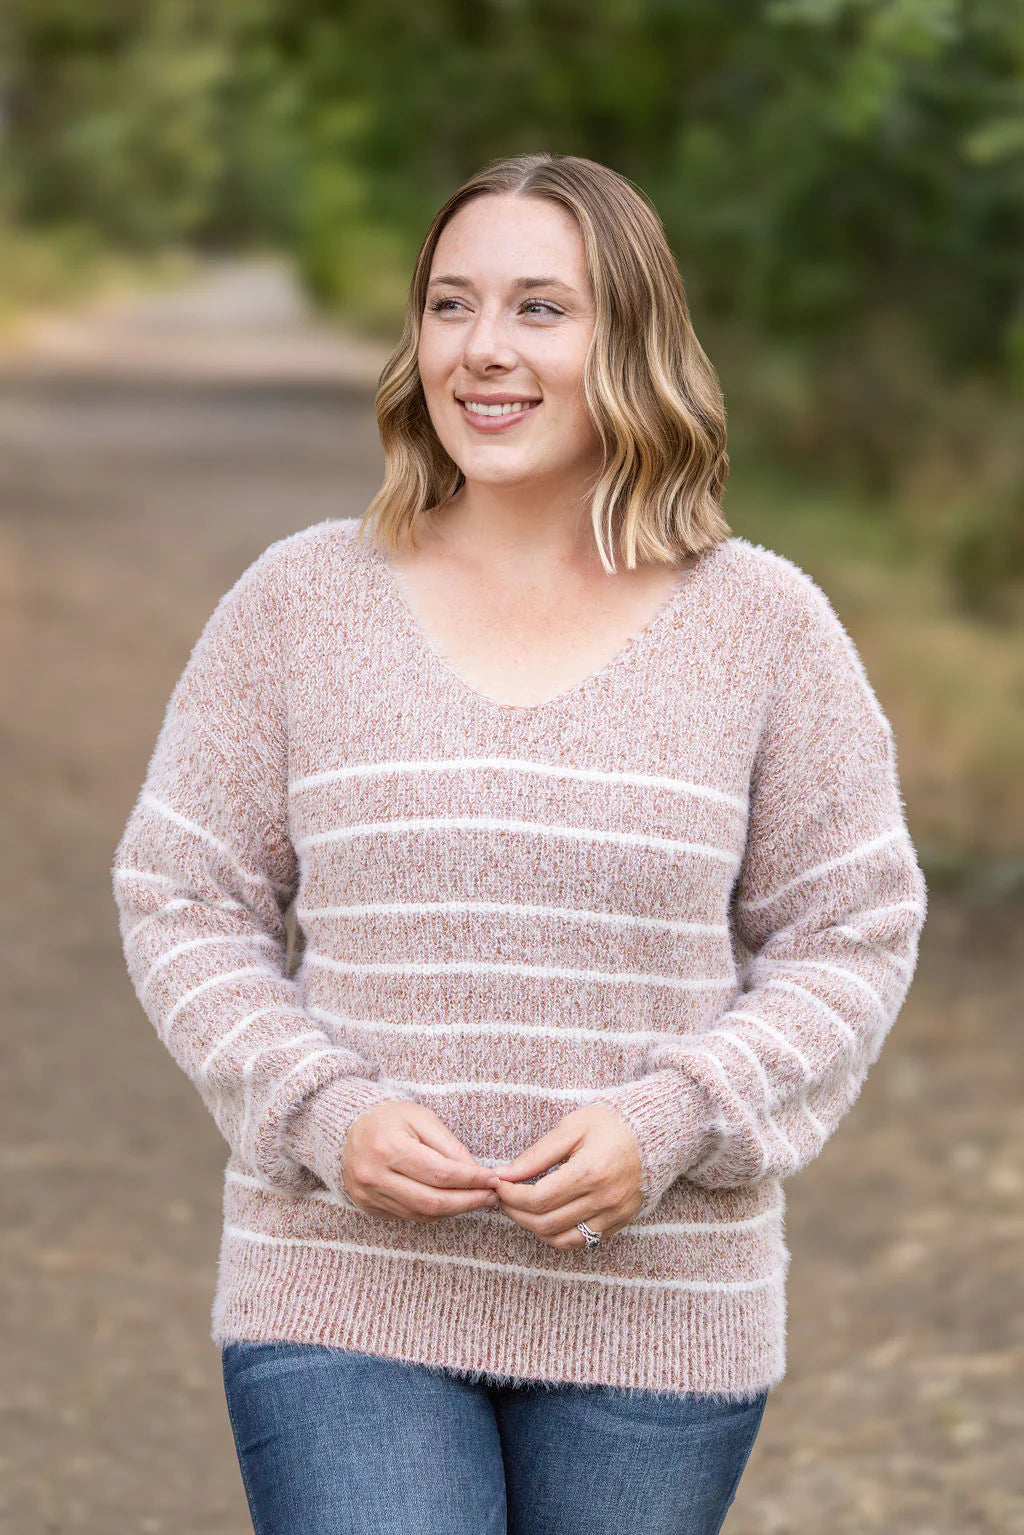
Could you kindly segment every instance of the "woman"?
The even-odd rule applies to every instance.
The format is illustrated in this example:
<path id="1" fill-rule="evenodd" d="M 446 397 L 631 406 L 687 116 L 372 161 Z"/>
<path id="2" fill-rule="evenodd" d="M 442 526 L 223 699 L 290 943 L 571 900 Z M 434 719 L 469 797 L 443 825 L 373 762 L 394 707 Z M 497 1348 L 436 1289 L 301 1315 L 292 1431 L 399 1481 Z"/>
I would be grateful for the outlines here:
<path id="1" fill-rule="evenodd" d="M 495 163 L 458 190 L 433 221 L 413 274 L 406 328 L 377 395 L 387 480 L 359 525 L 331 519 L 272 544 L 218 603 L 178 683 L 113 868 L 125 954 L 142 1006 L 211 1111 L 230 1148 L 212 1338 L 222 1351 L 227 1401 L 254 1525 L 260 1532 L 719 1531 L 786 1357 L 782 1181 L 812 1160 L 855 1099 L 910 986 L 927 898 L 903 816 L 892 734 L 849 638 L 820 587 L 786 558 L 730 534 L 719 507 L 727 471 L 723 404 L 656 214 L 628 181 L 580 158 L 538 155 Z M 285 911 L 294 898 L 303 959 L 289 976 Z"/>

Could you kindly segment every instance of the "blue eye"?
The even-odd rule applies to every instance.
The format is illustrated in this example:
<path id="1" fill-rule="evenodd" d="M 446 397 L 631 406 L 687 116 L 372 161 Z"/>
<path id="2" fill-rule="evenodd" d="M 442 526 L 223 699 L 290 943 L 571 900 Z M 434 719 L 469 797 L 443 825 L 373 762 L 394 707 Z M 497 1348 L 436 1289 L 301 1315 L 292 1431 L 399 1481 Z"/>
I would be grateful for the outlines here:
<path id="1" fill-rule="evenodd" d="M 527 300 L 521 307 L 525 310 L 532 309 L 558 316 L 565 313 L 547 301 L 535 300 Z M 457 301 L 447 297 L 442 297 L 434 300 L 427 305 L 428 310 L 435 313 L 445 311 L 452 307 L 457 305 Z"/>

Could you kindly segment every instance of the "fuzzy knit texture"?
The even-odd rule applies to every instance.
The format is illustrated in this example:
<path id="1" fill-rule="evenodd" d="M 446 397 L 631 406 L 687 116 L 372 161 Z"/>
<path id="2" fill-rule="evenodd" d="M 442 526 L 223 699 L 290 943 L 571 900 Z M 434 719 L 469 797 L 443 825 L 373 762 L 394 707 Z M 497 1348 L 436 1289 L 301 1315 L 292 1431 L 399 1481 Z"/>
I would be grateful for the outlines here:
<path id="1" fill-rule="evenodd" d="M 217 602 L 177 682 L 111 871 L 126 964 L 143 1012 L 205 1103 L 228 1146 L 211 1340 L 303 1340 L 444 1367 L 476 1380 L 593 1383 L 740 1400 L 777 1385 L 786 1371 L 786 1272 L 783 1183 L 816 1157 L 856 1099 L 912 983 L 927 889 L 906 825 L 892 732 L 853 643 L 821 587 L 788 558 L 734 535 L 699 556 L 646 627 L 584 681 L 534 708 L 487 698 L 453 670 L 418 623 L 386 554 L 349 520 L 329 519 L 272 543 Z M 554 1250 L 495 1207 L 429 1222 L 367 1215 L 348 1196 L 339 1173 L 345 1135 L 358 1114 L 396 1098 L 429 1106 L 484 1166 L 507 1163 L 583 1103 L 606 1103 L 632 1127 L 643 1164 L 643 1208 L 599 1249 Z"/>

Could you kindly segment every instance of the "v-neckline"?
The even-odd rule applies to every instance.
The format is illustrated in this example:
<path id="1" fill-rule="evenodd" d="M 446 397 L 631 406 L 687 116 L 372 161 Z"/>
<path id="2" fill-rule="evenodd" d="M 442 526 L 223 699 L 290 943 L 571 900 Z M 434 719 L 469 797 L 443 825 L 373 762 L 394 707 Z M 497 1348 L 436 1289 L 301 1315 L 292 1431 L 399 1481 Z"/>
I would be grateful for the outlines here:
<path id="1" fill-rule="evenodd" d="M 382 586 L 405 638 L 411 642 L 431 669 L 452 688 L 482 711 L 498 718 L 532 720 L 545 713 L 571 704 L 579 697 L 630 663 L 638 661 L 688 595 L 692 607 L 706 581 L 714 557 L 724 545 L 719 544 L 700 553 L 695 563 L 684 571 L 644 627 L 629 637 L 612 656 L 574 684 L 551 697 L 534 704 L 517 704 L 502 702 L 471 684 L 457 672 L 435 647 L 405 596 L 397 573 L 384 550 L 373 543 L 363 546 L 380 572 Z"/>

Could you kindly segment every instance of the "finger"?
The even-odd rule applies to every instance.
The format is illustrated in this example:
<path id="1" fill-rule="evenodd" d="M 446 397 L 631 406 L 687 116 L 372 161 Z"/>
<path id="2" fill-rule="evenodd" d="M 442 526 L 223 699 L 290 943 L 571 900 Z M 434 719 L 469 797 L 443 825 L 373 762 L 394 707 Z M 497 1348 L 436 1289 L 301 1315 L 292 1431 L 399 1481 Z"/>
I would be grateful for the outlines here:
<path id="1" fill-rule="evenodd" d="M 482 1189 L 493 1191 L 496 1186 L 496 1180 L 491 1169 L 480 1165 L 463 1147 L 463 1156 L 453 1156 L 445 1149 L 438 1150 L 415 1139 L 403 1139 L 387 1152 L 388 1170 L 407 1175 L 420 1183 L 444 1189 Z"/>
<path id="2" fill-rule="evenodd" d="M 509 1217 L 540 1240 L 561 1249 L 586 1246 L 586 1239 L 578 1229 L 578 1223 L 583 1221 L 606 1239 L 628 1223 L 626 1210 L 621 1206 L 596 1207 L 593 1199 L 581 1198 L 557 1211 L 542 1216 L 505 1209 Z"/>
<path id="3" fill-rule="evenodd" d="M 374 1190 L 374 1198 L 384 1200 L 396 1214 L 412 1220 L 430 1221 L 464 1213 L 474 1209 L 499 1208 L 492 1190 L 488 1188 L 468 1189 L 443 1189 L 390 1170 Z"/>
<path id="4" fill-rule="evenodd" d="M 541 1177 L 536 1183 L 530 1184 L 508 1182 L 500 1177 L 495 1186 L 503 1203 L 510 1207 L 539 1215 L 548 1213 L 575 1199 L 593 1197 L 596 1181 L 593 1170 L 576 1154 Z"/>
<path id="5" fill-rule="evenodd" d="M 478 1162 L 466 1147 L 433 1112 L 415 1104 L 414 1111 L 394 1130 L 389 1129 L 376 1143 L 376 1157 L 390 1168 L 407 1173 L 416 1180 L 442 1187 L 493 1189 L 496 1181 L 491 1170 Z M 374 1141 L 359 1149 L 367 1161 L 373 1153 Z"/>
<path id="6" fill-rule="evenodd" d="M 582 1138 L 581 1132 L 562 1121 L 512 1161 L 492 1168 L 504 1181 L 517 1182 L 546 1172 L 556 1163 L 566 1160 L 578 1146 Z"/>

